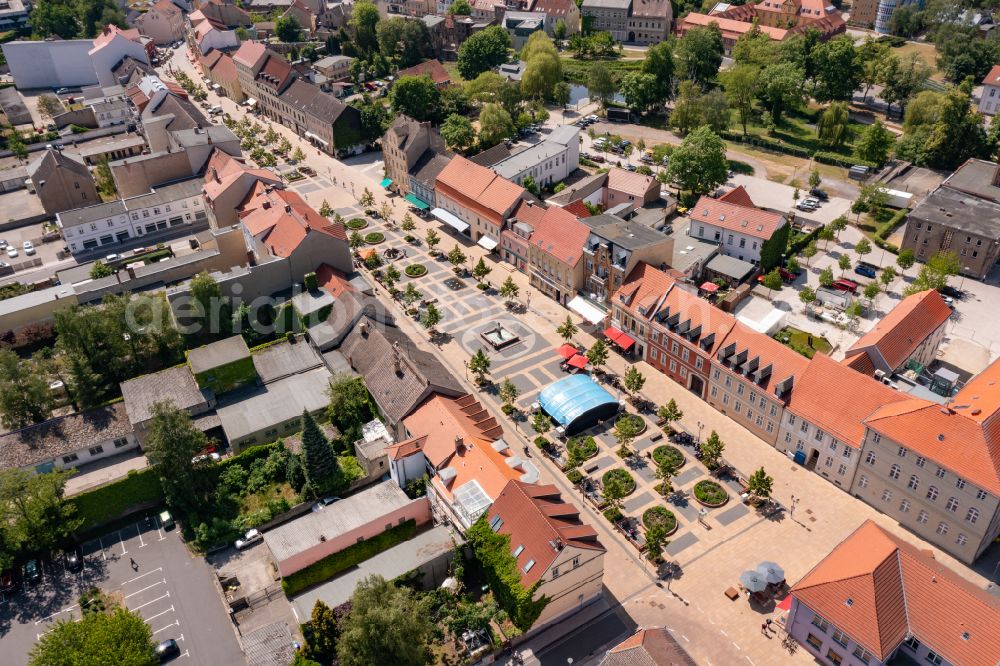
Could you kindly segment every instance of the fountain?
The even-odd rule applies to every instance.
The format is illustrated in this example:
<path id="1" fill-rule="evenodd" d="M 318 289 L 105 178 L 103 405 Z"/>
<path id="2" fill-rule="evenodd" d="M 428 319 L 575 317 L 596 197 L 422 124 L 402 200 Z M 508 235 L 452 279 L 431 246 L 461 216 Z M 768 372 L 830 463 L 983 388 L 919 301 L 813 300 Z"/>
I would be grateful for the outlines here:
<path id="1" fill-rule="evenodd" d="M 504 327 L 500 322 L 496 322 L 493 326 L 481 332 L 480 336 L 496 350 L 502 349 L 519 341 L 519 336 Z"/>

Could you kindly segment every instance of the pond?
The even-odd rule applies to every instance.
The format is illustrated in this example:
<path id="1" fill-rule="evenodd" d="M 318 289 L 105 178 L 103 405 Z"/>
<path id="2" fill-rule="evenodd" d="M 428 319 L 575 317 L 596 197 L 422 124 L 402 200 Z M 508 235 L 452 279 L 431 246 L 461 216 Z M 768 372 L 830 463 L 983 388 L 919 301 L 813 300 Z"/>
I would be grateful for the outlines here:
<path id="1" fill-rule="evenodd" d="M 570 83 L 570 87 L 571 91 L 570 96 L 569 105 L 574 107 L 580 103 L 580 102 L 589 98 L 588 90 L 586 86 L 579 84 Z M 623 95 L 619 93 L 614 94 L 613 101 L 624 104 L 625 100 Z"/>

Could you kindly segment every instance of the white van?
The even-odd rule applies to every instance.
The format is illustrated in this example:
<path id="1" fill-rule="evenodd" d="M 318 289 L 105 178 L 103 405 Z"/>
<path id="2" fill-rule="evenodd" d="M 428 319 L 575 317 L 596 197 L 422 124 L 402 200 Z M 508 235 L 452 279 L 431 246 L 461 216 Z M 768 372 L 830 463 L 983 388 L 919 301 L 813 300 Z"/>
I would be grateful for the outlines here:
<path id="1" fill-rule="evenodd" d="M 212 106 L 209 110 L 209 114 L 212 115 L 217 115 L 222 113 L 222 109 L 221 105 L 214 105 L 216 106 Z"/>

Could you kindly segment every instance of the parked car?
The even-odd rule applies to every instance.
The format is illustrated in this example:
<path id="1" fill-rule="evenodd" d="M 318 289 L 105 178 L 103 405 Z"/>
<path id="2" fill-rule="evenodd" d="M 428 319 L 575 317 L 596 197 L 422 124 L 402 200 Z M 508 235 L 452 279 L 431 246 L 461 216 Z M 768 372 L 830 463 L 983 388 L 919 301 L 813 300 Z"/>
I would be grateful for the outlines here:
<path id="1" fill-rule="evenodd" d="M 175 639 L 168 639 L 158 644 L 155 650 L 158 657 L 161 663 L 174 658 L 180 655 L 180 649 Z"/>
<path id="2" fill-rule="evenodd" d="M 9 258 L 17 258 L 19 255 L 17 248 L 9 244 L 6 249 L 6 253 Z"/>
<path id="3" fill-rule="evenodd" d="M 42 579 L 42 572 L 40 562 L 36 559 L 32 558 L 27 561 L 24 566 L 24 580 L 30 584 L 36 584 Z"/>
<path id="4" fill-rule="evenodd" d="M 251 529 L 246 532 L 242 538 L 236 540 L 234 544 L 236 549 L 241 550 L 246 548 L 262 540 L 262 534 L 256 529 Z"/>
<path id="5" fill-rule="evenodd" d="M 859 262 L 856 266 L 854 270 L 855 273 L 872 279 L 876 278 L 877 274 L 877 267 L 867 262 Z"/>
<path id="6" fill-rule="evenodd" d="M 829 195 L 823 190 L 817 187 L 815 187 L 810 189 L 809 193 L 814 197 L 822 201 L 828 201 Z"/>
<path id="7" fill-rule="evenodd" d="M 192 458 L 192 464 L 196 464 L 204 461 L 219 462 L 221 459 L 221 455 L 215 452 L 211 452 L 206 454 L 198 455 Z"/>
<path id="8" fill-rule="evenodd" d="M 36 250 L 31 241 L 27 240 L 22 243 L 25 254 L 29 256 L 35 254 Z"/>
<path id="9" fill-rule="evenodd" d="M 599 155 L 594 155 L 590 160 L 596 163 L 604 163 L 606 160 L 603 156 Z"/>
<path id="10" fill-rule="evenodd" d="M 55 94 L 58 95 L 62 95 L 67 93 L 70 92 L 69 88 L 64 87 L 60 87 L 55 90 Z"/>
<path id="11" fill-rule="evenodd" d="M 62 556 L 64 564 L 67 570 L 74 572 L 81 571 L 83 564 L 83 556 L 82 551 L 77 545 L 62 551 Z"/>
<path id="12" fill-rule="evenodd" d="M 962 300 L 964 296 L 964 291 L 953 287 L 949 285 L 946 285 L 939 290 L 941 294 L 947 298 L 951 298 L 955 300 Z"/>
<path id="13" fill-rule="evenodd" d="M 796 208 L 800 210 L 809 212 L 815 210 L 816 210 L 816 206 L 808 203 L 805 201 L 800 201 L 795 204 Z"/>
<path id="14" fill-rule="evenodd" d="M 11 568 L 0 573 L 0 592 L 8 594 L 16 590 L 17 586 L 17 579 L 16 572 Z"/>
<path id="15" fill-rule="evenodd" d="M 165 510 L 159 514 L 159 519 L 161 527 L 165 530 L 171 529 L 175 524 L 174 520 L 170 512 Z"/>
<path id="16" fill-rule="evenodd" d="M 859 286 L 859 284 L 850 279 L 838 279 L 832 283 L 831 287 L 837 290 L 847 292 L 854 294 L 856 293 Z"/>
<path id="17" fill-rule="evenodd" d="M 7 245 L 8 247 L 8 242 L 4 239 L 0 239 L 0 250 L 6 249 Z"/>
<path id="18" fill-rule="evenodd" d="M 304 175 L 310 176 L 314 176 L 317 174 L 313 168 L 306 165 L 298 166 L 298 171 Z"/>
<path id="19" fill-rule="evenodd" d="M 328 506 L 342 499 L 339 497 L 333 496 L 329 496 L 321 499 L 314 503 L 314 504 L 311 508 L 311 512 L 317 512 L 322 510 Z"/>

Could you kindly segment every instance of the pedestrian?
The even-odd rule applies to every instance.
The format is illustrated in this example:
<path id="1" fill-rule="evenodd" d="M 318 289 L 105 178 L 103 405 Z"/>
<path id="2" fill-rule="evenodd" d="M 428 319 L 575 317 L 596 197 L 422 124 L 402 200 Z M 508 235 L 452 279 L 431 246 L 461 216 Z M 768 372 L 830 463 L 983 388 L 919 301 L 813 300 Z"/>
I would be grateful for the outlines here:
<path id="1" fill-rule="evenodd" d="M 137 562 L 133 559 L 135 558 L 130 558 L 130 564 L 133 569 L 133 570 L 138 571 L 139 566 Z"/>
<path id="2" fill-rule="evenodd" d="M 768 631 L 769 630 L 773 630 L 772 625 L 772 619 L 768 618 L 766 621 L 765 625 Z"/>
<path id="3" fill-rule="evenodd" d="M 767 625 L 766 623 L 762 623 L 761 629 L 761 633 L 766 636 L 768 636 L 767 629 Z"/>

